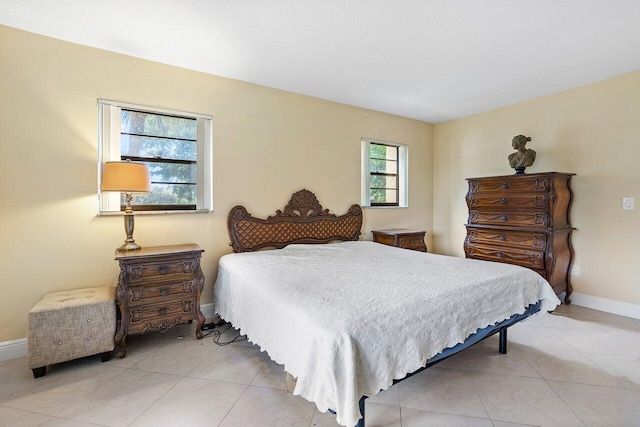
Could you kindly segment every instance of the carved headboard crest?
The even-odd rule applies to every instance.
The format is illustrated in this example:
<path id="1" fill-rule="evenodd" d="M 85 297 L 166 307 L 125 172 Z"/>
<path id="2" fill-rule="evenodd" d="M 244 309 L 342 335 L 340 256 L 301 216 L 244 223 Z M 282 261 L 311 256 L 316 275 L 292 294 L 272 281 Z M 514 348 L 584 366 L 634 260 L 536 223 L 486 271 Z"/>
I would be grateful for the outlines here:
<path id="1" fill-rule="evenodd" d="M 323 210 L 322 206 L 317 199 L 314 193 L 305 189 L 303 189 L 293 194 L 287 205 L 284 207 L 284 211 L 278 210 L 276 211 L 276 215 L 267 217 L 268 219 L 276 217 L 305 217 L 328 216 L 335 217 L 335 214 L 330 214 L 328 209 Z"/>
<path id="2" fill-rule="evenodd" d="M 328 209 L 323 209 L 316 197 L 311 191 L 304 189 L 293 194 L 283 211 L 277 209 L 276 214 L 265 219 L 254 218 L 243 206 L 236 206 L 229 211 L 228 222 L 228 231 L 234 252 L 246 252 L 268 247 L 281 248 L 293 243 L 326 243 L 334 241 L 358 240 L 362 223 L 362 211 L 359 205 L 353 204 L 345 214 L 340 216 L 330 213 Z"/>

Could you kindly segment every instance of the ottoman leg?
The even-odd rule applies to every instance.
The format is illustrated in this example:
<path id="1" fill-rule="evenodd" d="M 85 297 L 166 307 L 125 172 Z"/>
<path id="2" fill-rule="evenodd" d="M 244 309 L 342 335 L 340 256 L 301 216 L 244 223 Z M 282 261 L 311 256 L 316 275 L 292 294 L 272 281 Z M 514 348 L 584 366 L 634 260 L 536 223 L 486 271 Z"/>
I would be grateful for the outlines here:
<path id="1" fill-rule="evenodd" d="M 109 351 L 101 353 L 101 360 L 102 362 L 106 362 L 110 360 L 111 358 L 112 351 Z"/>
<path id="2" fill-rule="evenodd" d="M 33 368 L 32 370 L 34 378 L 38 378 L 44 376 L 46 372 L 46 366 L 42 366 L 44 367 Z"/>

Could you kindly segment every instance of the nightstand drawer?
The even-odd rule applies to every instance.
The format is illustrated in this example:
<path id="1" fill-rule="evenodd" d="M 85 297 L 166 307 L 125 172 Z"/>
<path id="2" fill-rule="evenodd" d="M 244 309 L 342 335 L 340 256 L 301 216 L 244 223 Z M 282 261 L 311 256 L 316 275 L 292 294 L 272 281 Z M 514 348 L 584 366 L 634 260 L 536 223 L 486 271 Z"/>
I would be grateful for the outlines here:
<path id="1" fill-rule="evenodd" d="M 153 285 L 139 286 L 131 286 L 129 289 L 130 305 L 137 305 L 144 303 L 153 302 L 154 299 L 166 297 L 182 297 L 195 296 L 196 292 L 195 288 L 196 284 L 196 280 L 190 280 L 186 281 L 180 282 L 161 283 Z"/>
<path id="2" fill-rule="evenodd" d="M 422 235 L 413 235 L 409 236 L 402 236 L 398 237 L 398 246 L 402 248 L 410 249 L 421 250 L 425 247 L 424 238 Z"/>
<path id="3" fill-rule="evenodd" d="M 402 229 L 397 229 L 393 230 L 376 230 L 372 231 L 374 242 L 405 249 L 409 249 L 418 251 L 427 252 L 427 248 L 424 239 L 426 232 L 424 231 L 417 231 Z"/>
<path id="4" fill-rule="evenodd" d="M 173 317 L 184 314 L 191 314 L 184 319 L 190 319 L 195 310 L 195 297 L 186 299 L 167 301 L 161 303 L 136 307 L 131 307 L 129 310 L 129 316 L 131 324 L 156 320 L 167 317 Z"/>
<path id="5" fill-rule="evenodd" d="M 184 275 L 193 276 L 198 264 L 196 259 L 184 259 L 170 260 L 159 262 L 149 262 L 138 264 L 132 264 L 127 266 L 127 277 L 130 284 L 146 281 L 171 277 L 178 277 Z"/>

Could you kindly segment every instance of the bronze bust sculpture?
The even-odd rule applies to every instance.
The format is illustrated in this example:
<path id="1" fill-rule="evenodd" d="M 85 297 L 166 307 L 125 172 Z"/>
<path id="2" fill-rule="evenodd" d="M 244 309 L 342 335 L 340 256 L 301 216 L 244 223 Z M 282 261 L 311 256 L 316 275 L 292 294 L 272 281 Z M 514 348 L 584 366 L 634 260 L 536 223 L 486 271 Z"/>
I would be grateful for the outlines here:
<path id="1" fill-rule="evenodd" d="M 531 149 L 527 149 L 525 146 L 528 141 L 531 141 L 531 138 L 523 135 L 518 135 L 513 138 L 512 143 L 513 148 L 517 150 L 515 153 L 510 154 L 508 158 L 510 167 L 515 168 L 517 174 L 523 174 L 526 167 L 530 166 L 534 163 L 536 156 L 536 152 Z"/>

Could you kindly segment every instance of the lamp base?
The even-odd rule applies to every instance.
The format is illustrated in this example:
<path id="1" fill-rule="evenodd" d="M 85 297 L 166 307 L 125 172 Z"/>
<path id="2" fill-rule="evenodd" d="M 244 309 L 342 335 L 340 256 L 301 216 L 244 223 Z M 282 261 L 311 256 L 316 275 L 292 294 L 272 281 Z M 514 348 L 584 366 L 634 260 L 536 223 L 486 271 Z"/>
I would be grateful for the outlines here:
<path id="1" fill-rule="evenodd" d="M 140 250 L 141 246 L 135 243 L 133 236 L 134 226 L 134 217 L 133 210 L 131 205 L 132 197 L 131 193 L 126 193 L 125 196 L 126 204 L 126 208 L 124 216 L 124 226 L 127 237 L 124 244 L 116 250 L 119 251 L 131 251 Z"/>
<path id="2" fill-rule="evenodd" d="M 126 242 L 121 246 L 116 250 L 118 251 L 131 251 L 140 250 L 141 246 L 132 241 L 133 242 Z"/>

